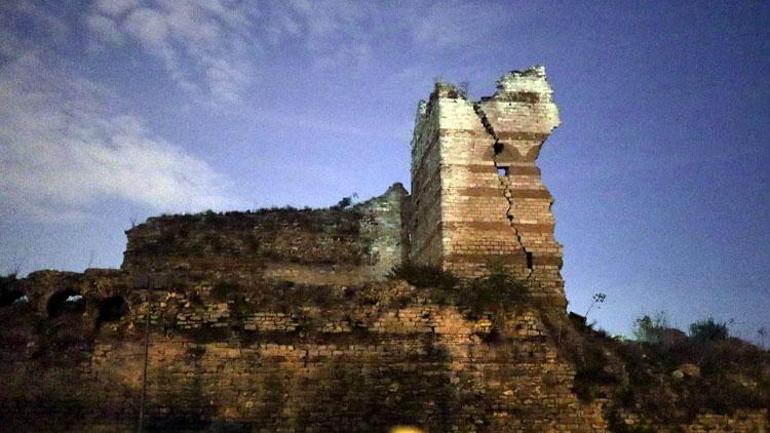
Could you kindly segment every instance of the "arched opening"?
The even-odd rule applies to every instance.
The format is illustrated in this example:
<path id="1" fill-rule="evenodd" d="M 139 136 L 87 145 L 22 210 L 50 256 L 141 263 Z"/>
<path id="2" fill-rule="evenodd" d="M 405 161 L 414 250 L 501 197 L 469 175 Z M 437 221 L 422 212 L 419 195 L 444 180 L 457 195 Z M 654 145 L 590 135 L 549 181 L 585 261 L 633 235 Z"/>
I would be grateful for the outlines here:
<path id="1" fill-rule="evenodd" d="M 18 290 L 11 290 L 0 293 L 0 307 L 4 307 L 12 305 L 20 304 L 28 302 L 28 298 L 22 291 Z"/>
<path id="2" fill-rule="evenodd" d="M 106 322 L 115 322 L 119 320 L 128 313 L 129 308 L 127 303 L 123 297 L 119 295 L 115 295 L 101 300 L 98 305 L 97 327 Z"/>
<path id="3" fill-rule="evenodd" d="M 85 313 L 86 307 L 86 302 L 84 297 L 76 291 L 72 289 L 65 289 L 54 294 L 49 298 L 47 306 L 47 312 L 50 318 L 54 318 L 63 315 L 81 315 Z"/>

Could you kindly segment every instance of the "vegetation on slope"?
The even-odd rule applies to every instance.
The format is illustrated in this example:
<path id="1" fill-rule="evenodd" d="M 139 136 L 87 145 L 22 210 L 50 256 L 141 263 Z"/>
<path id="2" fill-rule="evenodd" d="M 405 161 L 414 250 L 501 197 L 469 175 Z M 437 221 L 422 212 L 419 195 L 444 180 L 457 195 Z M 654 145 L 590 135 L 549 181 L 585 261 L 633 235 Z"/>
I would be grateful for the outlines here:
<path id="1" fill-rule="evenodd" d="M 582 399 L 608 398 L 609 417 L 615 431 L 633 431 L 623 423 L 623 414 L 634 413 L 646 422 L 634 427 L 638 432 L 653 425 L 672 425 L 690 422 L 698 413 L 732 414 L 741 409 L 767 409 L 770 405 L 770 354 L 765 350 L 742 340 L 730 337 L 726 325 L 710 319 L 697 322 L 690 326 L 690 336 L 666 326 L 665 322 L 644 316 L 637 320 L 636 341 L 609 337 L 605 332 L 595 330 L 578 316 L 572 315 L 569 325 L 551 317 L 548 322 L 556 329 L 561 353 L 573 362 L 576 368 L 576 391 Z"/>

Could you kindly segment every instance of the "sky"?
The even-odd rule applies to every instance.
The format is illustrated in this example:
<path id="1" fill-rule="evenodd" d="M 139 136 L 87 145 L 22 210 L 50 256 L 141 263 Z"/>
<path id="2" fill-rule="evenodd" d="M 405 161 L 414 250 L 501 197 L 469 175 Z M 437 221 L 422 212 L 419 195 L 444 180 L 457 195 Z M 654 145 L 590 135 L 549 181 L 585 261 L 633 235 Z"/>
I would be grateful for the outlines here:
<path id="1" fill-rule="evenodd" d="M 587 318 L 612 333 L 629 335 L 635 317 L 663 312 L 671 325 L 683 328 L 708 316 L 728 323 L 734 335 L 756 340 L 759 327 L 770 329 L 770 92 L 770 1 L 717 2 L 545 1 L 359 1 L 109 0 L 56 2 L 9 0 L 0 2 L 0 273 L 48 268 L 81 271 L 87 267 L 119 267 L 126 241 L 124 231 L 154 214 L 257 208 L 278 205 L 324 207 L 355 193 L 362 199 L 383 193 L 394 181 L 409 186 L 410 139 L 418 100 L 427 98 L 436 79 L 468 83 L 472 98 L 493 94 L 496 79 L 507 71 L 544 63 L 563 122 L 545 144 L 539 160 L 545 182 L 555 198 L 556 237 L 564 246 L 564 274 L 570 310 L 585 314 L 594 293 L 606 293 L 606 301 Z"/>

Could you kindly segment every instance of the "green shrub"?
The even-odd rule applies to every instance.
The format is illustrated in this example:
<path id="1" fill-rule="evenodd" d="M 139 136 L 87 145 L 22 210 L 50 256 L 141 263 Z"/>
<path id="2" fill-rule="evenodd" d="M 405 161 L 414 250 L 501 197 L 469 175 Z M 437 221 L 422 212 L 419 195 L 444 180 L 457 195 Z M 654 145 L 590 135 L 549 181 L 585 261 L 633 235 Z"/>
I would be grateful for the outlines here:
<path id="1" fill-rule="evenodd" d="M 711 383 L 701 388 L 701 392 L 695 394 L 701 397 L 704 401 L 698 401 L 697 407 L 709 409 L 716 413 L 725 414 L 730 414 L 740 409 L 762 409 L 767 407 L 769 397 L 765 391 L 761 389 L 753 389 L 731 380 L 720 378 L 722 380 L 712 380 Z"/>
<path id="2" fill-rule="evenodd" d="M 467 287 L 457 293 L 457 304 L 468 309 L 469 318 L 477 318 L 483 313 L 502 309 L 512 305 L 520 305 L 528 301 L 524 285 L 510 274 L 505 268 L 496 266 L 491 268 L 487 276 L 473 280 Z"/>
<path id="3" fill-rule="evenodd" d="M 246 299 L 244 295 L 238 294 L 233 297 L 231 307 L 230 305 L 230 310 L 235 318 L 244 318 L 252 314 L 253 314 L 255 308 L 253 304 L 249 303 Z"/>
<path id="4" fill-rule="evenodd" d="M 701 342 L 710 342 L 724 340 L 728 339 L 729 333 L 726 324 L 715 322 L 713 318 L 708 318 L 708 319 L 696 322 L 690 325 L 690 336 L 695 340 Z"/>
<path id="5" fill-rule="evenodd" d="M 343 197 L 337 204 L 331 207 L 332 209 L 339 210 L 345 209 L 351 206 L 353 203 L 354 196 L 346 196 L 348 197 Z"/>
<path id="6" fill-rule="evenodd" d="M 419 288 L 434 288 L 443 291 L 450 292 L 454 290 L 460 280 L 451 273 L 435 266 L 413 264 L 408 262 L 397 266 L 391 269 L 387 276 L 390 279 L 402 279 Z"/>
<path id="7" fill-rule="evenodd" d="M 474 320 L 479 318 L 483 313 L 497 311 L 512 305 L 519 305 L 529 301 L 523 284 L 519 281 L 502 266 L 491 266 L 486 276 L 472 280 L 461 286 L 459 279 L 450 272 L 433 266 L 406 263 L 393 268 L 387 276 L 391 279 L 402 279 L 419 288 L 428 288 L 433 289 L 429 294 L 430 299 L 435 303 L 445 305 L 454 305 L 466 310 L 468 318 Z"/>
<path id="8" fill-rule="evenodd" d="M 654 318 L 646 314 L 636 319 L 634 323 L 634 327 L 632 331 L 637 341 L 649 343 L 657 343 L 661 342 L 661 338 L 667 328 L 669 330 L 668 321 L 665 312 L 662 311 L 657 313 Z"/>

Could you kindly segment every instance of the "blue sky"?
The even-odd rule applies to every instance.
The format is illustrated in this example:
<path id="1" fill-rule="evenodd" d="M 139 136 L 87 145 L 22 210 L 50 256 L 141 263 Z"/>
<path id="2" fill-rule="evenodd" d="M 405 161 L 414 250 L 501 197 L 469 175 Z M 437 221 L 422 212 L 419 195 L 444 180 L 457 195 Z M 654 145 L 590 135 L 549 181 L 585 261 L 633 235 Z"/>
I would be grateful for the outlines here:
<path id="1" fill-rule="evenodd" d="M 770 166 L 770 3 L 766 1 L 723 2 L 510 2 L 410 1 L 396 2 L 172 0 L 112 0 L 53 2 L 9 1 L 0 6 L 0 272 L 119 266 L 125 244 L 124 230 L 152 215 L 167 212 L 255 208 L 274 205 L 327 206 L 355 192 L 362 198 L 379 194 L 396 180 L 409 186 L 409 144 L 417 100 L 427 97 L 436 78 L 468 83 L 473 98 L 493 93 L 495 80 L 506 71 L 545 63 L 563 122 L 546 144 L 540 158 L 543 175 L 556 200 L 557 239 L 565 245 L 564 273 L 571 310 L 584 313 L 594 292 L 607 293 L 607 302 L 589 317 L 614 333 L 627 333 L 635 316 L 665 310 L 671 323 L 683 327 L 700 318 L 734 319 L 733 332 L 751 339 L 761 325 L 770 328 Z"/>

